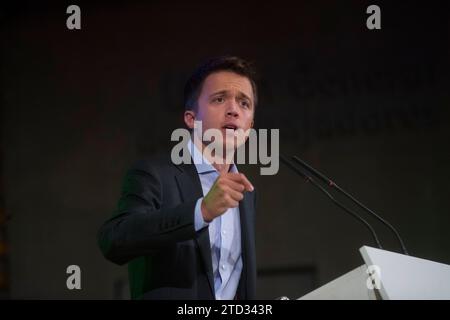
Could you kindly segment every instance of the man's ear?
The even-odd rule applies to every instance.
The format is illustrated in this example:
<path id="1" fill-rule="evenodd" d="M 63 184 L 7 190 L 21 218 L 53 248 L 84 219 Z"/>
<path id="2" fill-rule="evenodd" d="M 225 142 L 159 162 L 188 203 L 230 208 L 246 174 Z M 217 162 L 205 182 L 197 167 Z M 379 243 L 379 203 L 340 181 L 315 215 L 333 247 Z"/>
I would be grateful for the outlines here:
<path id="1" fill-rule="evenodd" d="M 186 110 L 184 113 L 184 121 L 186 125 L 189 129 L 194 129 L 195 116 L 195 112 L 192 110 Z"/>

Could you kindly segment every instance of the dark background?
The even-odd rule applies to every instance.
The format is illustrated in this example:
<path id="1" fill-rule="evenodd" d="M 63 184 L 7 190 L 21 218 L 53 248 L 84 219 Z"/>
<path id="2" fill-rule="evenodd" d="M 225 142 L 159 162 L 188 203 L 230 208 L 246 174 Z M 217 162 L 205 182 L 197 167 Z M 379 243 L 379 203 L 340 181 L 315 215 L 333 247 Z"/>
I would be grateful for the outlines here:
<path id="1" fill-rule="evenodd" d="M 446 2 L 432 2 L 300 1 L 296 4 L 279 1 L 260 2 L 224 1 L 218 3 L 185 1 L 61 2 L 57 4 L 20 2 L 1 5 L 1 90 L 0 287 L 3 298 L 120 299 L 129 298 L 126 267 L 113 265 L 103 258 L 96 244 L 96 234 L 99 227 L 114 211 L 125 171 L 135 159 L 158 150 L 168 144 L 172 130 L 182 125 L 182 91 L 185 80 L 194 67 L 208 57 L 224 54 L 238 55 L 255 62 L 259 75 L 260 104 L 256 111 L 256 128 L 280 128 L 281 153 L 300 155 L 397 227 L 412 255 L 450 264 L 449 143 L 449 11 Z M 330 203 L 325 197 L 282 165 L 276 176 L 259 176 L 259 166 L 241 167 L 259 191 L 256 234 L 259 277 L 258 297 L 271 299 L 281 295 L 298 297 L 364 263 L 357 250 L 364 245 L 374 245 L 366 229 Z M 79 265 L 82 273 L 82 290 L 68 290 L 66 286 L 66 267 L 73 264 Z M 68 30 L 66 9 L 72 3 L 81 7 L 81 30 Z M 366 9 L 372 3 L 381 7 L 381 30 L 368 30 Z M 385 247 L 396 252 L 400 248 L 391 233 L 373 220 L 368 220 L 373 222 Z"/>

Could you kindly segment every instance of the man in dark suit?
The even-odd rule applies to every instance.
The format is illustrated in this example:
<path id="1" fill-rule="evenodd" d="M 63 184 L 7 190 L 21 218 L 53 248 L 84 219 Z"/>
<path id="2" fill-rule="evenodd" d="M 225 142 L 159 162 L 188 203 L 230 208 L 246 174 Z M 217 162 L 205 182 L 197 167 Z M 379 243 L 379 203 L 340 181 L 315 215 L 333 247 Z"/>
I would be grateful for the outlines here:
<path id="1" fill-rule="evenodd" d="M 252 128 L 257 97 L 253 72 L 247 62 L 237 57 L 218 57 L 210 60 L 198 68 L 186 83 L 184 95 L 185 105 L 184 121 L 192 134 L 187 146 L 190 163 L 175 164 L 170 154 L 139 161 L 127 173 L 117 211 L 100 229 L 98 235 L 99 246 L 107 259 L 120 265 L 128 263 L 131 294 L 132 299 L 253 299 L 255 295 L 256 273 L 255 248 L 255 195 L 253 186 L 243 174 L 239 173 L 235 164 L 217 160 L 217 155 L 230 153 L 227 142 L 234 141 L 233 153 L 239 145 L 235 133 L 240 129 L 247 131 Z M 210 142 L 195 138 L 195 121 L 201 121 L 202 129 L 200 137 L 209 129 L 218 129 L 223 135 L 223 153 L 204 153 Z"/>

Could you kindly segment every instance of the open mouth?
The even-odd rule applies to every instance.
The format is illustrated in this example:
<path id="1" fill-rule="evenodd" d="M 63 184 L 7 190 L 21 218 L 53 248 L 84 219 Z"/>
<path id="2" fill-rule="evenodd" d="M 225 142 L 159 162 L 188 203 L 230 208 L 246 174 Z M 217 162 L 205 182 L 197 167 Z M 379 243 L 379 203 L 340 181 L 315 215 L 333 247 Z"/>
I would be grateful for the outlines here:
<path id="1" fill-rule="evenodd" d="M 225 129 L 230 129 L 235 131 L 237 128 L 237 126 L 233 125 L 226 125 L 222 127 Z"/>

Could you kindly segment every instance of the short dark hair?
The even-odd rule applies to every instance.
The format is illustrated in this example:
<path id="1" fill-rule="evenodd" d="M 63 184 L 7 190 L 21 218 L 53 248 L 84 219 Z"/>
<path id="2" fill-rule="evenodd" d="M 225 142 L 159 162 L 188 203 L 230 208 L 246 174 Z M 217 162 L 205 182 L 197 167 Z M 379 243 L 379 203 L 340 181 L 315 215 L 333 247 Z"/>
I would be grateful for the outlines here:
<path id="1" fill-rule="evenodd" d="M 257 88 L 255 80 L 256 76 L 255 72 L 251 63 L 241 58 L 234 56 L 220 56 L 208 60 L 197 68 L 185 84 L 184 91 L 184 104 L 185 110 L 194 110 L 203 85 L 204 80 L 212 73 L 220 71 L 230 71 L 245 77 L 249 79 L 252 87 L 254 98 L 254 104 L 256 107 L 257 101 Z"/>

